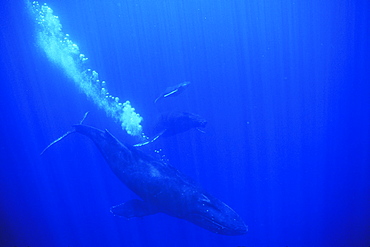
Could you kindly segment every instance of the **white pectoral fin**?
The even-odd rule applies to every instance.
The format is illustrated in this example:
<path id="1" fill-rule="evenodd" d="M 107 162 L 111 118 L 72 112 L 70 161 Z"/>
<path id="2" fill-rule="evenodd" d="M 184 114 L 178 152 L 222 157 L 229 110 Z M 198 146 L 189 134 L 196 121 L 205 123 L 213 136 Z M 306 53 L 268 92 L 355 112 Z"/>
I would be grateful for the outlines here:
<path id="1" fill-rule="evenodd" d="M 176 94 L 174 93 L 178 92 L 178 89 L 176 89 L 172 91 L 163 95 L 164 99 L 165 98 L 172 95 L 172 94 Z"/>
<path id="2" fill-rule="evenodd" d="M 156 136 L 150 140 L 146 141 L 147 142 L 139 143 L 132 146 L 139 147 L 146 145 L 155 141 L 168 129 L 165 129 Z"/>
<path id="3" fill-rule="evenodd" d="M 147 202 L 136 199 L 132 199 L 134 200 L 131 200 L 116 206 L 114 206 L 109 210 L 116 216 L 122 216 L 127 218 L 140 217 L 141 217 L 157 213 L 159 212 L 157 209 Z"/>

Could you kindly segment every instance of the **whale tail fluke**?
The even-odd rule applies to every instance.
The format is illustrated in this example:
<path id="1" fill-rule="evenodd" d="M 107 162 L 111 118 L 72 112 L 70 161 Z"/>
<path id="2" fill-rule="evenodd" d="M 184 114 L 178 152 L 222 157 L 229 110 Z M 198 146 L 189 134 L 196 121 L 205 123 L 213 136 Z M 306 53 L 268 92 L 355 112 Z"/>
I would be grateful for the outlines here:
<path id="1" fill-rule="evenodd" d="M 70 134 L 75 132 L 75 130 L 71 130 L 67 132 L 63 135 L 52 142 L 39 154 L 42 155 L 43 155 L 45 151 L 49 149 L 52 146 L 58 142 L 62 140 Z M 80 122 L 78 123 L 80 124 L 84 123 L 83 122 L 86 118 L 88 114 L 88 113 L 87 111 L 84 115 L 84 116 Z"/>

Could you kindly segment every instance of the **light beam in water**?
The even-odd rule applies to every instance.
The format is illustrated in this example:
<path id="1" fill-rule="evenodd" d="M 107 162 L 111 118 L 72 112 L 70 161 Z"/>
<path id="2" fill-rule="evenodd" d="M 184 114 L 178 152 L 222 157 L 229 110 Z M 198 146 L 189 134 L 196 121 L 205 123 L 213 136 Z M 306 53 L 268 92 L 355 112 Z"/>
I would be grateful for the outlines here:
<path id="1" fill-rule="evenodd" d="M 91 69 L 86 68 L 85 62 L 88 58 L 81 54 L 79 48 L 70 38 L 68 34 L 64 34 L 58 16 L 53 15 L 53 10 L 45 4 L 41 5 L 35 0 L 31 6 L 32 13 L 37 23 L 37 40 L 38 44 L 45 52 L 48 58 L 63 69 L 67 76 L 71 78 L 74 82 L 97 106 L 105 111 L 107 115 L 118 121 L 126 132 L 131 135 L 144 137 L 141 124 L 142 118 L 131 105 L 129 101 L 121 103 L 119 98 L 112 95 L 108 92 L 105 81 L 100 81 L 98 73 Z"/>

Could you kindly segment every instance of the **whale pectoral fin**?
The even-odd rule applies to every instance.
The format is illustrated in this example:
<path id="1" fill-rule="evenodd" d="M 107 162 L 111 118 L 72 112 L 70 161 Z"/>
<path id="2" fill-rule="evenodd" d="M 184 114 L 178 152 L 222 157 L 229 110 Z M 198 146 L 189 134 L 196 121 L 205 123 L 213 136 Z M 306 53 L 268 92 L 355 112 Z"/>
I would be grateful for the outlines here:
<path id="1" fill-rule="evenodd" d="M 140 217 L 141 217 L 157 213 L 159 212 L 157 209 L 150 204 L 144 201 L 134 199 L 132 200 L 131 200 L 116 206 L 114 206 L 109 210 L 116 216 L 122 216 L 127 218 Z"/>
<path id="2" fill-rule="evenodd" d="M 152 139 L 148 141 L 141 143 L 139 143 L 132 146 L 138 147 L 146 145 L 153 142 L 159 138 L 160 136 L 164 134 L 167 129 L 165 129 Z"/>
<path id="3" fill-rule="evenodd" d="M 177 89 L 172 90 L 169 92 L 163 95 L 163 98 L 165 98 L 174 94 L 178 92 L 179 91 L 178 87 Z"/>

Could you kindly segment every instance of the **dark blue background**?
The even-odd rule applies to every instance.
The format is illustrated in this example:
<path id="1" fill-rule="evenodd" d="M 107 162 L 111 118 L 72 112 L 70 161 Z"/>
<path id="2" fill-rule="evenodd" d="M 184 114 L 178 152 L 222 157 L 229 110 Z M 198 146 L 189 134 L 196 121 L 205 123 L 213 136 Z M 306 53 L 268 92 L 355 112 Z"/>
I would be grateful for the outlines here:
<path id="1" fill-rule="evenodd" d="M 86 110 L 91 112 L 85 124 L 108 129 L 121 140 L 133 143 L 116 122 L 109 118 L 90 101 L 57 66 L 51 63 L 36 43 L 34 23 L 24 3 L 15 1 L 4 3 L 0 15 L 0 246 L 370 246 L 370 77 L 369 73 L 370 5 L 368 1 L 331 0 L 295 1 L 256 0 L 246 1 L 207 0 L 109 1 L 51 1 L 47 3 L 60 18 L 64 30 L 90 59 L 90 67 L 97 70 L 112 94 L 124 100 L 128 99 L 144 118 L 143 127 L 148 130 L 160 113 L 169 110 L 184 110 L 203 115 L 209 121 L 205 135 L 195 130 L 160 141 L 145 149 L 150 154 L 156 147 L 177 168 L 197 181 L 205 188 L 235 209 L 250 227 L 247 235 L 230 237 L 214 234 L 185 221 L 160 214 L 129 220 L 112 216 L 108 208 L 136 197 L 114 176 L 91 140 L 76 134 L 54 146 L 43 156 L 38 155 L 44 147 L 80 120 Z M 184 81 L 193 82 L 188 90 L 155 106 L 152 101 L 166 88 Z"/>

